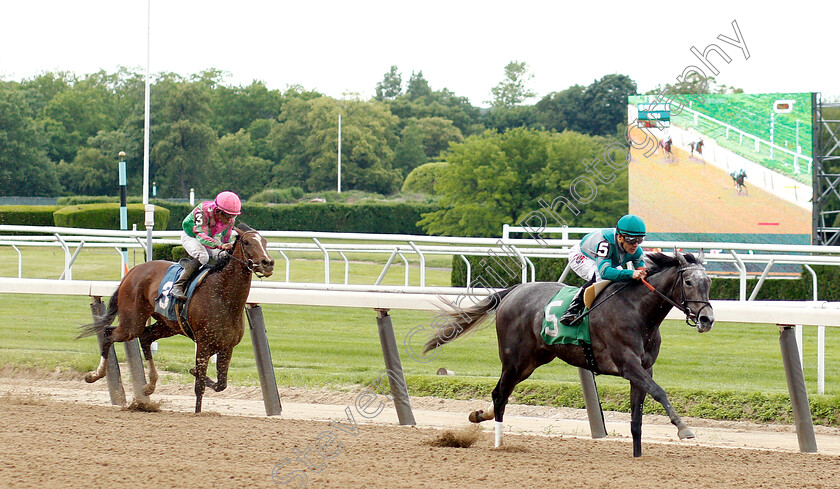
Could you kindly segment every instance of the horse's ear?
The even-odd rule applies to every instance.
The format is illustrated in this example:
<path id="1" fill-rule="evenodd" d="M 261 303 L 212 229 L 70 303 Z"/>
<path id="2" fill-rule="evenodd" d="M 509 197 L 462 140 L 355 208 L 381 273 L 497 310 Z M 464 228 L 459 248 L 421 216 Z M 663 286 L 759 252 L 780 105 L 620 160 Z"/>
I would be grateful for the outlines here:
<path id="1" fill-rule="evenodd" d="M 686 266 L 688 265 L 687 261 L 683 255 L 678 251 L 676 247 L 674 247 L 674 255 L 677 259 L 681 266 Z"/>
<path id="2" fill-rule="evenodd" d="M 698 255 L 697 256 L 697 260 L 698 264 L 702 265 L 704 260 L 704 250 L 701 248 Z"/>

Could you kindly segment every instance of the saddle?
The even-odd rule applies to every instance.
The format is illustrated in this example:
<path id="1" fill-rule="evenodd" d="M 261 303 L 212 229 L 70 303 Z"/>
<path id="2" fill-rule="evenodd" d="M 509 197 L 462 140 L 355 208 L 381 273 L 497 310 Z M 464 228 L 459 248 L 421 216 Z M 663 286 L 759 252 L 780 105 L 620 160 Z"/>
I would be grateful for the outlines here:
<path id="1" fill-rule="evenodd" d="M 591 344 L 589 317 L 588 312 L 597 296 L 612 282 L 608 280 L 601 280 L 585 289 L 584 294 L 585 315 L 581 321 L 574 326 L 567 326 L 559 322 L 559 319 L 568 307 L 572 299 L 580 288 L 566 286 L 556 293 L 545 307 L 544 317 L 540 334 L 544 342 L 549 345 L 562 344 L 578 345 L 582 347 L 587 367 L 591 371 L 596 374 L 600 373 Z"/>
<path id="2" fill-rule="evenodd" d="M 590 286 L 584 291 L 584 302 L 586 309 L 590 309 L 592 305 L 597 297 L 611 282 L 610 280 L 601 280 Z"/>
<path id="3" fill-rule="evenodd" d="M 206 265 L 199 270 L 188 283 L 185 289 L 187 297 L 186 301 L 182 304 L 171 296 L 171 290 L 175 282 L 181 274 L 187 261 L 186 259 L 174 264 L 169 267 L 160 282 L 158 293 L 155 303 L 155 312 L 169 320 L 178 322 L 184 334 L 194 340 L 194 335 L 191 327 L 187 319 L 187 313 L 190 302 L 197 286 L 205 279 L 209 272 L 210 267 Z"/>

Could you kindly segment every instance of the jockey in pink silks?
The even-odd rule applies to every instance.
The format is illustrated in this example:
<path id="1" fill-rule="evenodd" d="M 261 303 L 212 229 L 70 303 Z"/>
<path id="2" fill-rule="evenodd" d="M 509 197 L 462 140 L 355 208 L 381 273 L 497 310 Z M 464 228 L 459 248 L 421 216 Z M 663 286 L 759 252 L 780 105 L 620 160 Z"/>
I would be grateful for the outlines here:
<path id="1" fill-rule="evenodd" d="M 236 216 L 241 213 L 241 200 L 235 193 L 228 191 L 223 191 L 212 201 L 204 201 L 197 206 L 187 215 L 182 224 L 181 242 L 185 250 L 192 259 L 184 266 L 184 270 L 179 279 L 175 282 L 171 291 L 172 296 L 180 300 L 186 300 L 185 287 L 189 280 L 202 265 L 206 265 L 211 258 L 217 259 L 222 251 L 230 251 L 233 247 L 234 228 Z"/>

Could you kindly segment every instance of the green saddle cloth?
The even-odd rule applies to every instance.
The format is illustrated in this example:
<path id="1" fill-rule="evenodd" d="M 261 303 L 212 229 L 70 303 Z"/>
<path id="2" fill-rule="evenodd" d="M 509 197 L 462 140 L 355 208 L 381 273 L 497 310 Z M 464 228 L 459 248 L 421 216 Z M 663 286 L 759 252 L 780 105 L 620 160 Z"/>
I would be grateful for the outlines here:
<path id="1" fill-rule="evenodd" d="M 545 308 L 545 316 L 542 324 L 541 335 L 546 344 L 552 345 L 557 344 L 570 344 L 577 345 L 590 344 L 589 315 L 585 316 L 583 320 L 575 326 L 566 326 L 559 322 L 560 317 L 564 314 L 579 288 L 567 286 L 563 288 L 555 294 Z"/>

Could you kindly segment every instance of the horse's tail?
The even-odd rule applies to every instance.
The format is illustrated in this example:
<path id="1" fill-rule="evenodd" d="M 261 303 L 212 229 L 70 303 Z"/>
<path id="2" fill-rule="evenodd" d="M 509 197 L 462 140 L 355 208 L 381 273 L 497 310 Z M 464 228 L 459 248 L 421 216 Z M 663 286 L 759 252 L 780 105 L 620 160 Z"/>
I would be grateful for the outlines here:
<path id="1" fill-rule="evenodd" d="M 510 293 L 516 286 L 514 286 L 492 294 L 477 304 L 467 309 L 461 309 L 453 303 L 449 303 L 449 311 L 445 311 L 444 317 L 448 319 L 444 325 L 438 328 L 431 338 L 426 342 L 423 353 L 426 353 L 456 339 L 482 323 L 490 317 L 506 295 Z"/>
<path id="2" fill-rule="evenodd" d="M 113 322 L 118 313 L 118 299 L 119 287 L 113 294 L 110 299 L 106 314 L 102 316 L 94 315 L 94 322 L 79 327 L 79 333 L 76 338 L 77 339 L 98 334 L 103 331 Z"/>

